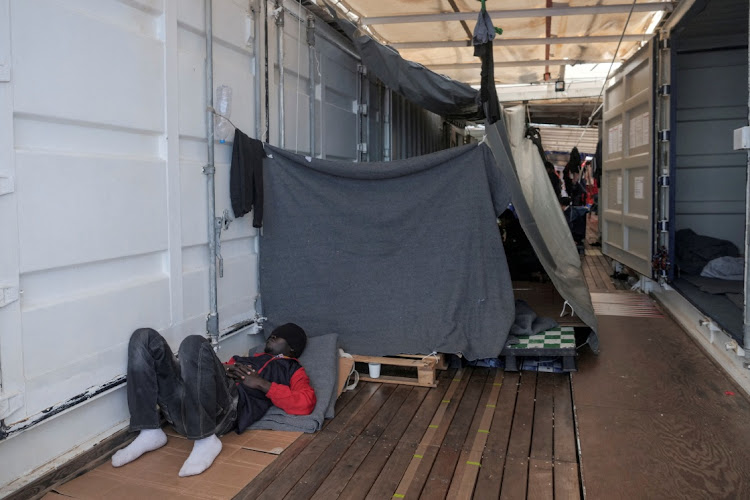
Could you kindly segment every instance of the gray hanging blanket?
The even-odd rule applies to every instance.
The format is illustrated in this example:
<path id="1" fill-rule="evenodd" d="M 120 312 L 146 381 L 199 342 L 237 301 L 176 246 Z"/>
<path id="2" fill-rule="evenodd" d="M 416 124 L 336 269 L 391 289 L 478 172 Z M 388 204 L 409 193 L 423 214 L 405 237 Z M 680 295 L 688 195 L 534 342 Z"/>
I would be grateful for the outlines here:
<path id="1" fill-rule="evenodd" d="M 311 335 L 338 334 L 340 343 L 347 352 L 366 355 L 443 352 L 461 353 L 469 360 L 499 356 L 515 316 L 512 287 L 496 218 L 508 205 L 511 195 L 487 145 L 468 145 L 406 160 L 371 163 L 311 159 L 268 146 L 269 157 L 264 160 L 264 227 L 260 242 L 260 285 L 263 311 L 268 331 L 285 322 L 297 322 Z"/>

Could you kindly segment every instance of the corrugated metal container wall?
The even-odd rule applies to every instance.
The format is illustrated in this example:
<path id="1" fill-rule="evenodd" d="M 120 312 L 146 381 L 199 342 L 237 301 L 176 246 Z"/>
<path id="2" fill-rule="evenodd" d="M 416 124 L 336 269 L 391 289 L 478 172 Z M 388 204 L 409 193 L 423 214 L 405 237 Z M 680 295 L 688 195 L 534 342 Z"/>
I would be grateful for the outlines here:
<path id="1" fill-rule="evenodd" d="M 392 159 L 397 160 L 430 153 L 457 145 L 455 139 L 452 144 L 450 131 L 454 128 L 445 122 L 443 118 L 433 113 L 419 108 L 401 96 L 394 93 L 392 97 L 392 142 L 393 146 Z"/>

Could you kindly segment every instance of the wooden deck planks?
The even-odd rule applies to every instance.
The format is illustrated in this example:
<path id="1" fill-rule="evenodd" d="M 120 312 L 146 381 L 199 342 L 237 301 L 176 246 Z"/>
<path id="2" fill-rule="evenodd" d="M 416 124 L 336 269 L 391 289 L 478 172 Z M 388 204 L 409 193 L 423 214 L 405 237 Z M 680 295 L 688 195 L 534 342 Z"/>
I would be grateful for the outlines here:
<path id="1" fill-rule="evenodd" d="M 358 411 L 313 464 L 308 469 L 305 473 L 289 492 L 285 498 L 295 499 L 311 497 L 356 439 L 377 415 L 379 411 L 387 403 L 397 386 L 384 383 Z M 265 492 L 263 498 L 280 498 L 276 494 L 272 497 Z"/>
<path id="2" fill-rule="evenodd" d="M 571 463 L 577 463 L 577 456 L 575 430 L 569 374 L 564 376 L 555 378 L 552 383 L 554 412 L 554 446 L 553 455 L 555 460 Z"/>
<path id="3" fill-rule="evenodd" d="M 430 499 L 446 497 L 461 452 L 467 439 L 467 435 L 475 416 L 481 395 L 485 387 L 488 376 L 488 369 L 475 369 L 472 374 L 457 410 L 451 422 L 447 433 L 443 441 L 420 498 Z"/>
<path id="4" fill-rule="evenodd" d="M 537 374 L 536 372 L 521 372 L 520 382 L 510 439 L 507 452 L 507 456 L 517 458 L 529 458 L 533 424 L 534 404 Z"/>
<path id="5" fill-rule="evenodd" d="M 305 434 L 284 453 L 252 482 L 237 498 L 381 499 L 386 498 L 465 499 L 580 498 L 580 491 L 569 378 L 567 374 L 513 372 L 467 367 L 455 372 L 441 372 L 436 389 L 368 383 L 342 405 L 336 418 L 314 437 Z"/>
<path id="6" fill-rule="evenodd" d="M 553 500 L 554 496 L 553 475 L 553 462 L 549 460 L 529 459 L 529 464 L 527 500 Z"/>
<path id="7" fill-rule="evenodd" d="M 554 379 L 558 378 L 559 374 L 543 373 L 538 373 L 537 378 L 532 439 L 529 457 L 535 459 L 543 461 L 548 461 L 552 460 L 553 454 L 553 390 Z"/>
<path id="8" fill-rule="evenodd" d="M 337 498 L 384 431 L 398 413 L 399 409 L 412 390 L 411 386 L 400 386 L 392 393 L 390 398 L 382 406 L 376 415 L 362 433 L 355 440 L 333 469 L 317 489 L 312 497 L 314 499 L 324 499 Z"/>
<path id="9" fill-rule="evenodd" d="M 388 459 L 417 411 L 424 400 L 428 390 L 424 388 L 413 388 L 402 406 L 394 414 L 394 418 L 380 437 L 374 444 L 361 464 L 351 478 L 343 488 L 338 498 L 351 500 L 364 498 L 367 493 L 383 469 Z M 447 381 L 443 380 L 445 387 L 447 387 Z"/>
<path id="10" fill-rule="evenodd" d="M 380 471 L 365 498 L 375 499 L 390 498 L 401 480 L 405 471 L 412 459 L 418 443 L 423 436 L 453 381 L 456 371 L 449 370 L 440 374 L 437 388 L 430 390 L 393 451 Z M 352 493 L 351 488 L 346 488 L 343 496 L 349 498 Z"/>
<path id="11" fill-rule="evenodd" d="M 493 375 L 488 376 L 477 410 L 462 451 L 446 498 L 461 500 L 466 499 L 471 499 L 472 497 L 482 463 L 485 447 L 491 431 L 493 417 L 497 407 L 497 402 L 505 373 L 497 369 Z"/>
<path id="12" fill-rule="evenodd" d="M 516 403 L 520 372 L 506 372 L 504 377 L 486 446 L 474 493 L 474 499 L 492 499 L 496 500 L 499 496 L 505 463 L 505 457 L 508 446 Z"/>
<path id="13" fill-rule="evenodd" d="M 581 491 L 579 479 L 579 467 L 577 463 L 555 461 L 553 471 L 554 479 L 554 496 L 555 500 L 580 500 L 581 496 Z"/>
<path id="14" fill-rule="evenodd" d="M 404 474 L 393 495 L 398 496 L 402 495 L 412 498 L 418 497 L 425 483 L 441 445 L 449 429 L 450 424 L 457 410 L 472 373 L 472 369 L 462 369 L 457 372 L 442 401 L 416 449 Z"/>

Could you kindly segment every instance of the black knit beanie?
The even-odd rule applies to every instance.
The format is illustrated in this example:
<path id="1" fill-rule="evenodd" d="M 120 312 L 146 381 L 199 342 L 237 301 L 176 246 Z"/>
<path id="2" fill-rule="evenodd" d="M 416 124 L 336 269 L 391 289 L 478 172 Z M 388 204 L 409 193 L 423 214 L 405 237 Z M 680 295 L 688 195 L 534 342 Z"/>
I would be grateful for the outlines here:
<path id="1" fill-rule="evenodd" d="M 294 357 L 299 357 L 305 349 L 307 338 L 305 331 L 299 326 L 293 323 L 288 323 L 283 325 L 282 325 L 273 330 L 272 334 L 279 338 L 284 338 L 291 349 L 292 349 Z"/>

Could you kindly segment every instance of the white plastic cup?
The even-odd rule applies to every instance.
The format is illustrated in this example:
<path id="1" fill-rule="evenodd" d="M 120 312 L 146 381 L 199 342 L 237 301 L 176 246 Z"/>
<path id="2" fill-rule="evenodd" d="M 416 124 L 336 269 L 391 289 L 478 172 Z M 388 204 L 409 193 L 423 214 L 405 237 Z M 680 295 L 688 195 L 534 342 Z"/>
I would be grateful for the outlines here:
<path id="1" fill-rule="evenodd" d="M 368 363 L 369 373 L 370 378 L 371 378 L 375 379 L 380 377 L 380 373 L 381 365 L 380 363 Z"/>

